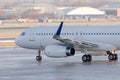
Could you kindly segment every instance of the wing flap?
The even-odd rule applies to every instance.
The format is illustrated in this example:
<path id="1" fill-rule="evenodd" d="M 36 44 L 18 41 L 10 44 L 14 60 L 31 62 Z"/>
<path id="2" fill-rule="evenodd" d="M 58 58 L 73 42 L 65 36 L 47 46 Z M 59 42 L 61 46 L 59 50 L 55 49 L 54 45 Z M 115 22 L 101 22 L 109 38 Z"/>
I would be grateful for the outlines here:
<path id="1" fill-rule="evenodd" d="M 60 38 L 57 37 L 55 38 L 53 38 L 59 41 L 68 45 L 76 46 L 89 48 L 97 47 L 97 45 L 92 43 L 88 42 L 79 41 L 70 39 L 66 39 L 59 37 Z"/>

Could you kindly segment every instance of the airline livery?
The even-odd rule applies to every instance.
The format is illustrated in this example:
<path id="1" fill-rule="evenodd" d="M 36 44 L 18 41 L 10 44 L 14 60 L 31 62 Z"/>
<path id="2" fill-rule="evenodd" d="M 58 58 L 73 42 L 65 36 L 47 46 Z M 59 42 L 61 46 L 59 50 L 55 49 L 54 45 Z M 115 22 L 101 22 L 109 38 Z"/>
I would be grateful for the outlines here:
<path id="1" fill-rule="evenodd" d="M 25 31 L 21 33 L 21 35 L 17 37 L 15 41 L 17 45 L 21 47 L 30 49 L 34 49 L 38 50 L 38 56 L 36 56 L 36 59 L 41 62 L 42 58 L 41 54 L 44 53 L 46 56 L 56 58 L 66 57 L 75 55 L 76 51 L 80 51 L 80 53 L 84 53 L 83 57 L 82 55 L 82 60 L 83 62 L 87 62 L 92 61 L 92 56 L 98 55 L 97 56 L 105 55 L 107 56 L 108 54 L 108 59 L 111 60 L 117 60 L 118 58 L 117 54 L 115 52 L 116 50 L 120 50 L 120 26 L 116 25 L 117 26 L 63 26 L 63 22 L 62 21 L 60 25 L 58 28 L 53 26 L 54 27 L 50 26 L 42 27 L 42 26 L 30 28 L 25 30 Z"/>

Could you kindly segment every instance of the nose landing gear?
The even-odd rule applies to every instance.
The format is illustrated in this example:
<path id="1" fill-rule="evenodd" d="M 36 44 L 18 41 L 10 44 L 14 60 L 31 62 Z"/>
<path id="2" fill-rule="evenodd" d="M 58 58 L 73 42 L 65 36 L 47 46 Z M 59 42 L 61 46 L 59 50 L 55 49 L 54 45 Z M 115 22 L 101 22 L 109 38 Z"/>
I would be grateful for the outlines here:
<path id="1" fill-rule="evenodd" d="M 37 61 L 41 61 L 42 60 L 42 56 L 41 55 L 43 51 L 44 50 L 39 50 L 38 52 L 38 56 L 36 56 L 36 59 Z"/>

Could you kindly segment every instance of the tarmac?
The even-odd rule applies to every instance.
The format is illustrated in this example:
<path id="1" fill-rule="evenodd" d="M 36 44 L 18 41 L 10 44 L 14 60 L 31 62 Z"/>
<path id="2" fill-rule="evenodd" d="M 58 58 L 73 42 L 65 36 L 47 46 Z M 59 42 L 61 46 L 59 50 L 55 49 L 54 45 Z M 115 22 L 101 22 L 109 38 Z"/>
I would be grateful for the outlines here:
<path id="1" fill-rule="evenodd" d="M 81 58 L 83 54 L 76 54 L 75 56 L 64 58 L 50 58 L 46 56 L 43 53 L 43 60 L 40 62 L 39 62 L 35 60 L 35 56 L 37 55 L 37 51 L 33 50 L 26 49 L 20 48 L 11 48 L 7 47 L 9 48 L 0 48 L 0 80 L 119 80 L 120 78 L 120 59 L 117 60 L 119 61 L 109 61 L 106 56 L 93 57 L 93 61 L 91 62 L 83 63 L 81 59 Z M 119 55 L 120 57 L 120 54 L 118 54 Z"/>

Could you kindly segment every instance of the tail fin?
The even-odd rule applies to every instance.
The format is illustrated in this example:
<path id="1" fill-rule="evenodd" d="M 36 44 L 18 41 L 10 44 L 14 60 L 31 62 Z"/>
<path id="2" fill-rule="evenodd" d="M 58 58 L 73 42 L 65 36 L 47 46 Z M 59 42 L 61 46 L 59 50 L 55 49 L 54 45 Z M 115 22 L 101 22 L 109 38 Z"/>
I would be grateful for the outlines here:
<path id="1" fill-rule="evenodd" d="M 63 23 L 65 22 L 62 21 L 59 26 L 57 31 L 53 37 L 53 38 L 60 37 L 61 31 L 62 31 Z"/>

